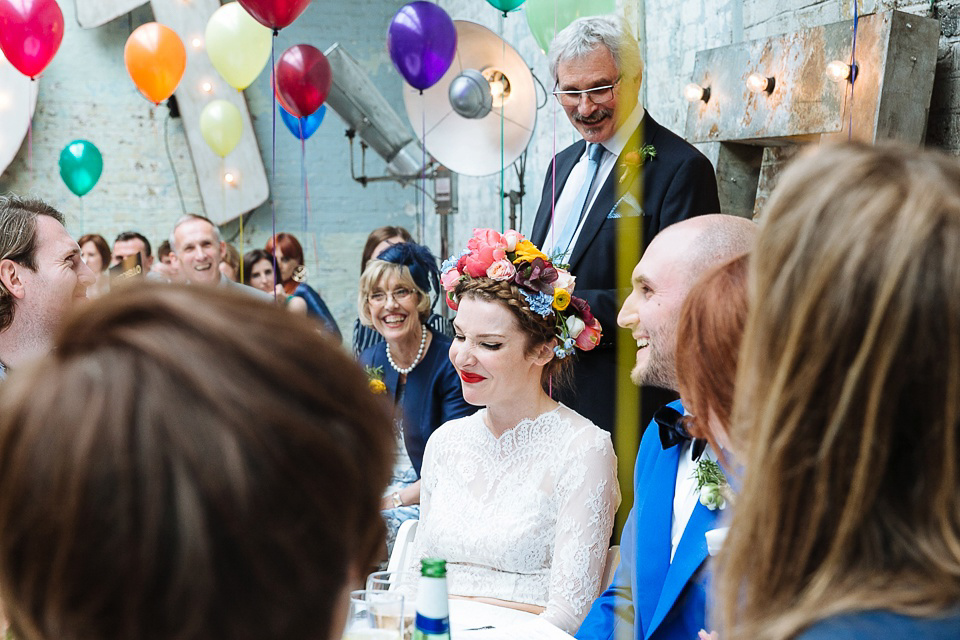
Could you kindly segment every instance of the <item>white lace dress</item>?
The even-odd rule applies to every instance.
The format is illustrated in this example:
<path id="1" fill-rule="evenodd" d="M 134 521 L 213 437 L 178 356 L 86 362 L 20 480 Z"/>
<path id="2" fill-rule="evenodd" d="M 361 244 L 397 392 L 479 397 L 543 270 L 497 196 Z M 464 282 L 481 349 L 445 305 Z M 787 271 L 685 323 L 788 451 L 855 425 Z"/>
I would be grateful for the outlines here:
<path id="1" fill-rule="evenodd" d="M 620 495 L 616 474 L 616 460 L 609 434 L 564 405 L 520 424 L 496 438 L 485 424 L 486 410 L 443 424 L 427 442 L 422 470 L 421 517 L 410 569 L 416 569 L 422 556 L 447 559 L 448 587 L 450 595 L 481 596 L 547 607 L 542 615 L 553 624 L 571 634 L 576 631 L 599 592 L 607 550 Z"/>

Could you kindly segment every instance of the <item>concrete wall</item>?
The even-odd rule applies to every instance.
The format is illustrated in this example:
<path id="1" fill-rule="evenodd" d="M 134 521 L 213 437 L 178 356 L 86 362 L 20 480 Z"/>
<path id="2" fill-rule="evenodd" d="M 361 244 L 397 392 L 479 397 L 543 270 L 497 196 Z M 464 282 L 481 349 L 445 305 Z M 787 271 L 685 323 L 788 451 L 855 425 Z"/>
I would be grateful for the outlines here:
<path id="1" fill-rule="evenodd" d="M 187 211 L 200 211 L 198 192 L 180 120 L 167 120 L 167 108 L 154 108 L 136 92 L 122 65 L 122 47 L 132 29 L 153 18 L 147 6 L 95 30 L 78 29 L 72 0 L 60 0 L 68 28 L 61 50 L 42 80 L 33 136 L 31 172 L 25 144 L 14 164 L 0 177 L 0 191 L 34 192 L 67 212 L 71 232 L 99 232 L 110 239 L 121 230 L 137 228 L 159 243 L 182 210 L 164 144 L 164 127 Z M 368 230 L 383 224 L 400 224 L 415 230 L 420 201 L 415 188 L 377 182 L 365 188 L 350 179 L 343 123 L 332 112 L 307 144 L 311 215 L 306 231 L 301 228 L 300 145 L 278 121 L 276 135 L 276 176 L 271 170 L 272 123 L 268 73 L 245 92 L 274 194 L 278 230 L 295 232 L 305 245 L 311 284 L 319 287 L 345 330 L 353 320 L 360 251 Z M 692 73 L 695 51 L 853 17 L 851 0 L 620 0 L 620 9 L 634 22 L 646 56 L 643 102 L 662 124 L 682 133 L 686 107 L 680 93 Z M 403 1 L 365 0 L 342 2 L 315 0 L 296 23 L 279 34 L 277 52 L 302 41 L 324 49 L 337 40 L 356 58 L 405 121 L 400 82 L 385 49 L 386 26 Z M 936 0 L 932 10 L 944 23 L 928 136 L 929 143 L 960 153 L 960 0 Z M 529 233 L 539 200 L 546 168 L 553 153 L 577 138 L 554 99 L 542 94 L 535 135 L 529 147 L 519 229 Z M 552 88 L 545 57 L 530 34 L 522 10 L 505 17 L 482 0 L 440 0 L 452 18 L 475 21 L 495 31 L 518 50 L 547 91 Z M 459 212 L 451 218 L 451 247 L 461 246 L 475 226 L 501 226 L 500 175 L 459 179 Z M 106 160 L 100 184 L 81 201 L 68 192 L 56 173 L 59 150 L 73 138 L 87 138 L 99 146 Z M 253 212 L 245 222 L 244 249 L 263 246 L 274 222 L 269 204 Z M 899 0 L 861 0 L 861 13 L 897 8 L 930 16 L 931 3 Z M 439 249 L 439 220 L 427 203 L 423 241 L 435 249 Z M 371 176 L 381 174 L 384 164 L 370 152 L 366 168 Z M 512 168 L 503 178 L 506 191 L 521 187 Z M 236 223 L 223 228 L 228 238 L 237 235 Z"/>

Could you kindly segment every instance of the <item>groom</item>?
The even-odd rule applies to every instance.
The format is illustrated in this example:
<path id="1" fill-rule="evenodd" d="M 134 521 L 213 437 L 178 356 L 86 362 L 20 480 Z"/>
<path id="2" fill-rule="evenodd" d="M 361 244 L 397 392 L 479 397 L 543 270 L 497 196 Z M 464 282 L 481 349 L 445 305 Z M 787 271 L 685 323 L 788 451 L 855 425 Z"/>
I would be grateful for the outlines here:
<path id="1" fill-rule="evenodd" d="M 581 640 L 693 640 L 705 625 L 706 575 L 701 569 L 707 557 L 706 531 L 716 528 L 717 513 L 700 504 L 690 472 L 691 442 L 663 448 L 657 423 L 662 420 L 660 411 L 643 435 L 635 467 L 635 499 L 621 537 L 621 561 L 611 585 L 593 604 L 576 637 Z M 632 291 L 619 311 L 618 324 L 630 330 L 638 345 L 636 364 L 630 379 L 637 385 L 651 384 L 675 390 L 678 386 L 674 356 L 677 322 L 684 299 L 698 278 L 705 272 L 751 249 L 757 226 L 747 219 L 718 214 L 695 217 L 675 224 L 662 231 L 652 241 L 632 273 Z M 679 401 L 667 405 L 682 414 L 683 407 Z"/>

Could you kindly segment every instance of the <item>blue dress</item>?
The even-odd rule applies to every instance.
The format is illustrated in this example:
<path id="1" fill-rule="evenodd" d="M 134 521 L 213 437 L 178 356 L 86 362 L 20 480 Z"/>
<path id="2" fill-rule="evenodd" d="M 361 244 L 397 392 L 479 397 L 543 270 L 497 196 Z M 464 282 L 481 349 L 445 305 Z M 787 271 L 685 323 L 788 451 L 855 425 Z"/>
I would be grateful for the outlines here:
<path id="1" fill-rule="evenodd" d="M 306 303 L 308 316 L 317 318 L 324 324 L 325 328 L 333 334 L 339 342 L 342 338 L 341 333 L 337 324 L 327 306 L 318 292 L 305 283 L 299 283 L 296 289 L 292 295 L 302 298 Z"/>
<path id="2" fill-rule="evenodd" d="M 834 616 L 817 622 L 803 632 L 796 636 L 796 640 L 873 640 L 879 638 L 921 640 L 955 640 L 960 638 L 960 609 L 955 609 L 941 617 L 929 618 L 914 617 L 887 611 L 867 611 Z"/>

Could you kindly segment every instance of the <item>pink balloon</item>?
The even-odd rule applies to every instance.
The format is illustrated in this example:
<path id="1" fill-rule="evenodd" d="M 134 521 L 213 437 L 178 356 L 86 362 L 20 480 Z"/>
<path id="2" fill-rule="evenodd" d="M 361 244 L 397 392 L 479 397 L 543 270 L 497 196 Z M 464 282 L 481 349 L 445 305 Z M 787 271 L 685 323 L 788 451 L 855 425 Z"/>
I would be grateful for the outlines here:
<path id="1" fill-rule="evenodd" d="M 0 0 L 0 50 L 17 70 L 33 79 L 43 71 L 53 58 L 60 46 L 64 32 L 64 20 L 62 12 L 55 0 Z"/>
<path id="2" fill-rule="evenodd" d="M 281 56 L 276 65 L 275 71 L 276 95 L 283 108 L 296 117 L 308 117 L 319 109 L 329 93 L 332 82 L 332 71 L 328 61 L 322 52 L 310 45 L 301 44 L 290 47 Z"/>
<path id="3" fill-rule="evenodd" d="M 262 24 L 275 30 L 283 28 L 295 21 L 303 12 L 310 3 L 310 0 L 238 0 L 239 4 L 253 17 Z"/>

